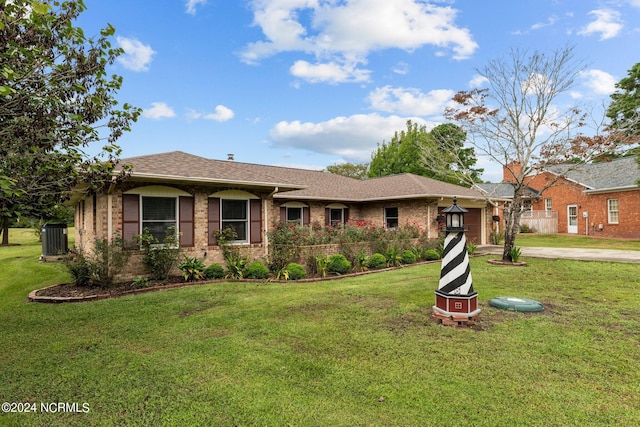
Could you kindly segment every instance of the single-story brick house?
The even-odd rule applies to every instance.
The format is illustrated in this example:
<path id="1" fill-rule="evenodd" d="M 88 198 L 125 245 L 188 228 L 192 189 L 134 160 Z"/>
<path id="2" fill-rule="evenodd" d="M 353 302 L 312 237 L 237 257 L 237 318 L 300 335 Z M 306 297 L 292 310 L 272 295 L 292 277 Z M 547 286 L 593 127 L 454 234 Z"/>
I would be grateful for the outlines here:
<path id="1" fill-rule="evenodd" d="M 267 231 L 280 220 L 305 225 L 315 223 L 336 225 L 350 220 L 364 220 L 391 228 L 407 222 L 419 224 L 434 239 L 438 234 L 437 214 L 457 197 L 459 205 L 469 210 L 464 222 L 469 226 L 468 239 L 480 244 L 486 243 L 492 213 L 483 195 L 478 191 L 410 174 L 404 174 L 365 180 L 360 180 L 318 171 L 243 163 L 230 160 L 213 160 L 177 151 L 122 159 L 120 163 L 133 165 L 129 179 L 98 194 L 79 193 L 75 200 L 75 242 L 79 249 L 89 248 L 96 239 L 108 238 L 120 230 L 126 242 L 146 228 L 160 238 L 169 226 L 177 226 L 180 245 L 185 254 L 203 259 L 205 263 L 222 262 L 213 232 L 232 224 L 238 232 L 238 244 L 243 245 L 253 258 L 265 258 L 269 250 Z"/>
<path id="2" fill-rule="evenodd" d="M 637 183 L 640 179 L 640 171 L 635 157 L 626 157 L 606 162 L 578 165 L 556 165 L 534 175 L 528 176 L 526 182 L 529 189 L 529 199 L 525 208 L 544 213 L 557 213 L 557 232 L 562 233 L 617 238 L 640 238 L 640 187 Z M 478 188 L 495 193 L 497 188 L 507 189 L 500 197 L 504 201 L 514 197 L 507 195 L 511 174 L 505 171 L 502 184 L 479 184 Z M 554 185 L 539 193 L 551 180 L 558 180 Z"/>

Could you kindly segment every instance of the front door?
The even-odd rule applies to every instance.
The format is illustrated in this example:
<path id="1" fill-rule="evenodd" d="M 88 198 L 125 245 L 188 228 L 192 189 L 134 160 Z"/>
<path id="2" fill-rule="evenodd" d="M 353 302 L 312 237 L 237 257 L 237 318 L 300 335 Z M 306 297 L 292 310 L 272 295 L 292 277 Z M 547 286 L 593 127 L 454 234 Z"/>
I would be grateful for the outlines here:
<path id="1" fill-rule="evenodd" d="M 567 205 L 568 224 L 568 228 L 567 232 L 571 234 L 578 234 L 578 210 L 577 205 Z"/>

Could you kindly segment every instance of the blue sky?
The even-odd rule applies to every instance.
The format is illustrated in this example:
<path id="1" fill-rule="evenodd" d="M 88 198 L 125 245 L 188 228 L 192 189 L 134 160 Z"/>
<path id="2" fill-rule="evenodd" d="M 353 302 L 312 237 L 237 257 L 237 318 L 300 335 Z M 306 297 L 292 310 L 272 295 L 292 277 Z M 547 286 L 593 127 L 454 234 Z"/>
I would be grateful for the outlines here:
<path id="1" fill-rule="evenodd" d="M 610 97 L 615 85 L 640 58 L 640 0 L 456 0 L 86 0 L 87 9 L 77 21 L 87 35 L 97 34 L 108 22 L 116 28 L 115 43 L 126 51 L 110 70 L 125 77 L 117 99 L 145 109 L 132 131 L 119 140 L 125 157 L 179 150 L 215 159 L 225 159 L 232 152 L 237 161 L 318 169 L 334 163 L 368 161 L 377 144 L 390 140 L 394 132 L 404 129 L 407 118 L 431 126 L 443 122 L 442 113 L 455 92 L 479 86 L 476 70 L 492 59 L 505 56 L 511 48 L 551 50 L 574 44 L 576 56 L 588 64 L 565 101 L 598 107 Z M 499 182 L 502 168 L 481 159 L 479 166 L 486 168 L 484 179 Z"/>

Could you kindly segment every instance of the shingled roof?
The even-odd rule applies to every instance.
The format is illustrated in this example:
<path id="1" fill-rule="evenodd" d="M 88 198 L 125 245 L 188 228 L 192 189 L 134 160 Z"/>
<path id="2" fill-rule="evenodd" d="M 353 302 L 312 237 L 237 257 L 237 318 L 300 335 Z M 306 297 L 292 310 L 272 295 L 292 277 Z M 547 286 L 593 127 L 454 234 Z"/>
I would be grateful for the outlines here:
<path id="1" fill-rule="evenodd" d="M 587 191 L 598 191 L 626 189 L 637 187 L 640 179 L 640 171 L 636 158 L 632 156 L 599 163 L 575 165 L 559 165 L 548 168 L 550 172 L 565 176 L 567 178 L 587 188 Z"/>
<path id="2" fill-rule="evenodd" d="M 133 165 L 132 178 L 170 181 L 245 185 L 255 187 L 277 187 L 281 191 L 273 197 L 284 199 L 305 199 L 361 202 L 368 201 L 424 197 L 449 197 L 456 196 L 461 199 L 484 199 L 479 191 L 407 173 L 364 180 L 360 180 L 320 171 L 228 161 L 208 159 L 178 151 L 121 159 L 121 164 Z"/>

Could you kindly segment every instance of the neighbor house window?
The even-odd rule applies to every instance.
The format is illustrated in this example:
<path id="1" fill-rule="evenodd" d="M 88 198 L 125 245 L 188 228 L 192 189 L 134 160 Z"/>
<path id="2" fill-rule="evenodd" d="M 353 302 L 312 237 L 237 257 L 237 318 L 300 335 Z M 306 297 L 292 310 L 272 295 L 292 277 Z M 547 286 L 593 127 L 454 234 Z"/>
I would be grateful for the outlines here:
<path id="1" fill-rule="evenodd" d="M 160 242 L 164 241 L 167 234 L 171 228 L 177 233 L 177 209 L 178 197 L 154 197 L 141 196 L 142 207 L 141 226 L 142 231 L 147 230 Z"/>
<path id="2" fill-rule="evenodd" d="M 397 228 L 398 226 L 398 208 L 396 207 L 385 207 L 384 210 L 384 220 L 385 228 Z"/>
<path id="3" fill-rule="evenodd" d="M 545 211 L 547 216 L 550 216 L 552 211 L 552 199 L 550 198 L 546 198 L 545 201 Z"/>
<path id="4" fill-rule="evenodd" d="M 619 210 L 618 199 L 609 199 L 608 202 L 608 222 L 611 224 L 618 224 L 619 222 Z"/>
<path id="5" fill-rule="evenodd" d="M 230 227 L 234 229 L 237 235 L 236 242 L 241 243 L 245 243 L 249 241 L 248 237 L 249 235 L 248 231 L 249 225 L 248 206 L 249 200 L 227 199 L 221 199 L 221 228 L 224 229 Z"/>
<path id="6" fill-rule="evenodd" d="M 303 226 L 303 218 L 302 207 L 286 207 L 286 222 L 290 224 Z"/>

